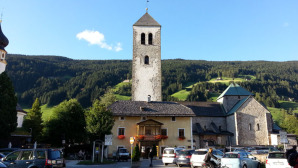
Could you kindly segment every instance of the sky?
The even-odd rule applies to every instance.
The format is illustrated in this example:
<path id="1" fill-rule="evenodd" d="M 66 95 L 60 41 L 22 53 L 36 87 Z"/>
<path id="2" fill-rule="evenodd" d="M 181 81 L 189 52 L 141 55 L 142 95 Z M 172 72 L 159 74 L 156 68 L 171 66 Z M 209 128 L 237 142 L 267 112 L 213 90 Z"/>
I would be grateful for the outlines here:
<path id="1" fill-rule="evenodd" d="M 0 10 L 2 17 L 1 27 L 10 42 L 6 49 L 8 53 L 30 55 L 53 55 L 82 60 L 132 59 L 133 44 L 132 39 L 133 34 L 132 25 L 145 14 L 147 6 L 148 12 L 161 26 L 161 59 L 182 59 L 216 61 L 243 61 L 254 60 L 285 61 L 298 60 L 298 0 L 148 0 L 100 0 L 0 0 Z"/>

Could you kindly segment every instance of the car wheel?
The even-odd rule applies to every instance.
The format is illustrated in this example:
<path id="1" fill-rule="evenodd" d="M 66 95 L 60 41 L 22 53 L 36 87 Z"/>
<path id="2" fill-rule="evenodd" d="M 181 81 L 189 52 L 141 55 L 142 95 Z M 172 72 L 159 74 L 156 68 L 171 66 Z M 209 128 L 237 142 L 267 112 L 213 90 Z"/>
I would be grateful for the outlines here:
<path id="1" fill-rule="evenodd" d="M 178 167 L 181 167 L 181 165 L 177 164 Z"/>
<path id="2" fill-rule="evenodd" d="M 165 166 L 169 165 L 167 164 L 169 163 L 164 163 Z"/>

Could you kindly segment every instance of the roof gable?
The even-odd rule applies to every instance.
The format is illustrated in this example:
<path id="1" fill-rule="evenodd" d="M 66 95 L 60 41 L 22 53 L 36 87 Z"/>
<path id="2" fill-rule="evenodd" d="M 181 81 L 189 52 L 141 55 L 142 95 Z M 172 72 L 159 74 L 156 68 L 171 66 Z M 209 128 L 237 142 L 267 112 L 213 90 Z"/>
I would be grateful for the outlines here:
<path id="1" fill-rule="evenodd" d="M 229 115 L 230 115 L 236 112 L 244 103 L 245 102 L 251 97 L 249 96 L 245 98 L 239 101 L 238 100 L 238 104 L 237 102 L 232 109 L 226 114 Z"/>
<path id="2" fill-rule="evenodd" d="M 162 26 L 150 15 L 146 12 L 133 26 L 160 26 L 158 27 Z"/>
<path id="3" fill-rule="evenodd" d="M 217 98 L 217 100 L 225 96 L 248 96 L 253 95 L 252 93 L 243 88 L 237 84 L 233 83 L 231 83 L 227 89 Z"/>

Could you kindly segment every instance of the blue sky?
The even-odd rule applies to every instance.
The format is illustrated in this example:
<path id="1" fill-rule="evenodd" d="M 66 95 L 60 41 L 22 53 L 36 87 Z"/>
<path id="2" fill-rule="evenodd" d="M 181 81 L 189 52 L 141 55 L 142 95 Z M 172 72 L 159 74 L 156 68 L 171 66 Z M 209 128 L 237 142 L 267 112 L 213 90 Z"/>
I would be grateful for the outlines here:
<path id="1" fill-rule="evenodd" d="M 298 0 L 149 0 L 148 6 L 150 15 L 162 25 L 161 35 L 162 41 L 162 59 L 173 59 L 177 58 L 216 61 L 233 61 L 260 60 L 279 61 L 298 60 Z M 145 12 L 146 0 L 26 0 L 0 0 L 0 10 L 3 14 L 2 30 L 11 42 L 5 49 L 10 53 L 30 55 L 56 55 L 76 59 L 91 59 L 95 60 L 108 59 L 132 59 L 132 26 Z"/>

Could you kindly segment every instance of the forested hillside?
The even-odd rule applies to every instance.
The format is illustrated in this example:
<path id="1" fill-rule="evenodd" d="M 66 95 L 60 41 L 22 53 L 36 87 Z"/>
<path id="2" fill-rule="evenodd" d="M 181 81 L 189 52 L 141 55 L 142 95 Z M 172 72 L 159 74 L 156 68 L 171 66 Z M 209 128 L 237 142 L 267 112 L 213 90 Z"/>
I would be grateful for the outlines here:
<path id="1" fill-rule="evenodd" d="M 114 86 L 126 79 L 131 79 L 131 60 L 73 60 L 68 58 L 55 56 L 35 56 L 13 55 L 7 55 L 7 72 L 13 82 L 18 98 L 20 104 L 26 107 L 30 107 L 35 99 L 39 98 L 42 104 L 56 105 L 66 99 L 75 98 L 81 103 L 83 107 L 90 107 L 93 101 L 103 95 L 107 88 Z M 208 83 L 211 78 L 224 77 L 236 78 L 240 76 L 247 79 L 239 85 L 254 93 L 256 98 L 268 106 L 273 107 L 279 107 L 278 101 L 283 100 L 298 100 L 298 61 L 284 62 L 252 61 L 220 61 L 216 62 L 212 61 L 188 60 L 174 59 L 176 60 L 162 60 L 162 76 L 163 100 L 176 100 L 177 98 L 170 96 L 174 93 L 180 90 L 190 83 L 198 83 L 189 89 L 190 93 L 186 99 L 190 101 L 208 101 L 210 97 L 210 91 L 220 93 L 228 86 L 222 83 Z M 130 94 L 124 89 L 120 87 L 120 92 L 125 92 L 124 96 Z M 256 79 L 250 80 L 252 75 Z M 125 86 L 127 90 L 131 88 Z"/>

